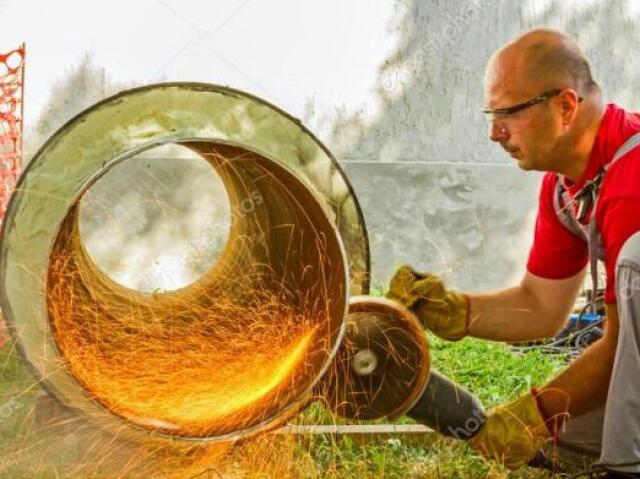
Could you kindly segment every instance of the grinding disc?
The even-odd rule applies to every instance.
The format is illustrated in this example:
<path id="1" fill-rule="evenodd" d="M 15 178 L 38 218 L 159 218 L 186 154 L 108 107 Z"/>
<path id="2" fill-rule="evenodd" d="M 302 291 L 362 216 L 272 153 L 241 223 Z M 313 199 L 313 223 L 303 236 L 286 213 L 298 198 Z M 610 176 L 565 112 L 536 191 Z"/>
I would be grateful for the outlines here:
<path id="1" fill-rule="evenodd" d="M 354 296 L 350 301 L 346 332 L 333 364 L 321 384 L 319 393 L 334 413 L 347 418 L 370 420 L 384 417 L 391 418 L 402 415 L 409 411 L 423 393 L 428 379 L 430 364 L 427 343 L 423 329 L 415 315 L 399 304 L 390 300 L 365 296 Z"/>

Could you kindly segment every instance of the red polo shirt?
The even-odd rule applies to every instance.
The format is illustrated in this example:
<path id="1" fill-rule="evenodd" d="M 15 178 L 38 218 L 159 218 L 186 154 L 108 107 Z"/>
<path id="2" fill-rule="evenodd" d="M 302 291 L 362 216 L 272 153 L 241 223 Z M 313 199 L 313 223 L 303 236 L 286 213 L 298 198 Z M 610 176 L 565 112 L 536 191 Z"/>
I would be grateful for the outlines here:
<path id="1" fill-rule="evenodd" d="M 605 254 L 606 286 L 605 303 L 616 303 L 615 284 L 615 265 L 620 250 L 628 238 L 634 233 L 640 231 L 640 147 L 637 147 L 616 161 L 608 170 L 602 182 L 596 210 L 596 224 L 601 236 Z M 554 173 L 545 173 L 540 190 L 538 214 L 535 227 L 534 238 L 527 265 L 528 272 L 544 278 L 561 279 L 575 275 L 588 264 L 588 244 L 582 238 L 571 232 L 561 223 L 556 214 L 553 202 L 558 176 Z M 606 107 L 584 175 L 575 183 L 564 177 L 560 179 L 571 195 L 575 195 L 584 185 L 586 181 L 593 179 L 604 165 L 611 161 L 617 149 L 631 136 L 640 131 L 640 114 L 627 112 L 612 103 Z"/>

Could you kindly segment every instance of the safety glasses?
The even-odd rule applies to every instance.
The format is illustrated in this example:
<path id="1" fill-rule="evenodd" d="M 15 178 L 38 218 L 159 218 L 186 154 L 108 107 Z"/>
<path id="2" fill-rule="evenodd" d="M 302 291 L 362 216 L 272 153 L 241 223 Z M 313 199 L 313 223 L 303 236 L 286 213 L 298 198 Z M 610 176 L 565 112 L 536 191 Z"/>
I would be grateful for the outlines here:
<path id="1" fill-rule="evenodd" d="M 499 131 L 513 133 L 519 131 L 529 123 L 531 118 L 526 115 L 526 110 L 535 105 L 543 102 L 560 94 L 565 89 L 553 89 L 544 92 L 527 101 L 508 107 L 494 109 L 486 108 L 482 110 L 490 129 L 496 127 Z M 580 103 L 583 100 L 580 96 L 579 100 Z"/>

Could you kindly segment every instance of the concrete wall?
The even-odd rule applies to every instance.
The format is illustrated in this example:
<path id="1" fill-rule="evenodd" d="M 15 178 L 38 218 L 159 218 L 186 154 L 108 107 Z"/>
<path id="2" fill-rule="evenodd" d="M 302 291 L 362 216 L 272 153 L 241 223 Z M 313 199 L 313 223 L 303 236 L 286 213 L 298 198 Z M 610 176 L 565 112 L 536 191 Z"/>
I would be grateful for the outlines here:
<path id="1" fill-rule="evenodd" d="M 362 207 L 369 232 L 372 258 L 373 286 L 384 286 L 398 264 L 409 263 L 418 270 L 438 272 L 452 285 L 463 289 L 478 290 L 500 287 L 517 280 L 523 271 L 528 252 L 533 221 L 538 174 L 527 175 L 509 165 L 458 163 L 343 162 L 343 166 L 353 185 Z"/>

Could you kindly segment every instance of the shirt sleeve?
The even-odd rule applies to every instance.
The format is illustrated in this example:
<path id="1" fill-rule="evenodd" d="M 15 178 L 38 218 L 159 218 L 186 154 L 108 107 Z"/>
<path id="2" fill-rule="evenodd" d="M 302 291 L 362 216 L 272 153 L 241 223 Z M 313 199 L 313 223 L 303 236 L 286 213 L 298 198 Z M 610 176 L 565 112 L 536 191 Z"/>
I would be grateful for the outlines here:
<path id="1" fill-rule="evenodd" d="M 549 279 L 563 279 L 573 276 L 579 272 L 587 265 L 589 257 L 587 242 L 582 238 L 565 227 L 558 218 L 554 208 L 553 197 L 555 193 L 557 178 L 555 174 L 548 173 L 543 178 L 539 196 L 539 203 L 534 232 L 534 238 L 527 262 L 527 270 L 534 275 Z"/>

